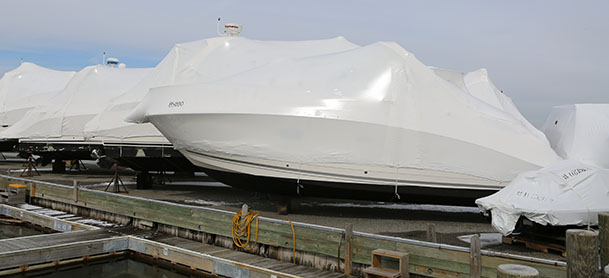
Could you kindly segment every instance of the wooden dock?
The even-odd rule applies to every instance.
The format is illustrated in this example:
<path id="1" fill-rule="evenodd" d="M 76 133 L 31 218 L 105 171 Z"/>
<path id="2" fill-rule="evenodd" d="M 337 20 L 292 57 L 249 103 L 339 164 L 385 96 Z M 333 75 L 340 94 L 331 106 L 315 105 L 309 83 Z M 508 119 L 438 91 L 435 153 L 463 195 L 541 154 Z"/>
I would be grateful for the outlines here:
<path id="1" fill-rule="evenodd" d="M 184 265 L 192 269 L 215 275 L 227 277 L 280 277 L 293 278 L 297 277 L 328 278 L 351 277 L 343 274 L 324 271 L 310 267 L 298 266 L 288 263 L 194 241 L 170 236 L 161 236 L 155 240 L 145 239 L 134 236 L 121 234 L 121 229 L 114 228 L 50 234 L 0 240 L 0 275 L 11 274 L 74 262 L 83 262 L 97 256 L 113 256 L 127 252 L 131 252 L 152 257 L 156 260 L 164 260 L 172 264 L 179 264 Z"/>
<path id="2" fill-rule="evenodd" d="M 309 224 L 259 217 L 259 234 L 258 243 L 250 252 L 277 260 L 267 262 L 270 266 L 278 260 L 291 265 L 279 266 L 280 271 L 297 267 L 289 262 L 295 260 L 297 264 L 328 270 L 337 269 L 337 254 L 350 254 L 353 265 L 351 274 L 363 276 L 362 269 L 371 264 L 371 250 L 382 249 L 408 253 L 410 257 L 409 273 L 430 277 L 470 277 L 470 248 L 352 231 L 349 244 L 345 242 L 345 229 L 334 228 Z M 7 176 L 0 176 L 0 189 L 3 184 L 20 182 L 28 185 L 30 199 L 34 204 L 84 216 L 148 229 L 231 249 L 236 249 L 232 242 L 232 220 L 234 213 L 217 209 L 179 204 L 87 189 Z M 497 274 L 496 268 L 502 264 L 518 264 L 530 266 L 538 270 L 541 277 L 549 277 L 553 278 L 566 277 L 566 262 L 481 250 L 480 277 L 494 278 Z M 292 256 L 293 252 L 294 236 L 296 258 Z M 195 253 L 186 246 L 181 250 Z M 230 256 L 248 255 L 241 252 Z M 346 251 L 344 246 L 350 246 L 351 252 Z"/>
<path id="3" fill-rule="evenodd" d="M 68 214 L 64 212 L 52 211 L 46 214 L 44 212 L 48 211 L 43 208 L 35 206 L 24 206 L 29 209 L 25 209 L 17 206 L 12 206 L 0 204 L 0 215 L 24 221 L 41 227 L 61 232 L 73 231 L 90 230 L 98 229 L 97 227 L 72 221 L 75 220 L 82 219 L 81 217 L 77 217 L 72 214 Z"/>
<path id="4" fill-rule="evenodd" d="M 153 240 L 159 242 L 193 251 L 202 253 L 229 260 L 232 260 L 258 267 L 272 270 L 293 275 L 298 277 L 313 278 L 330 278 L 353 277 L 339 273 L 327 271 L 323 271 L 312 267 L 301 266 L 255 255 L 206 244 L 182 238 L 166 235 L 157 237 L 154 237 Z"/>
<path id="5" fill-rule="evenodd" d="M 172 264 L 178 263 L 187 266 L 191 269 L 226 277 L 274 277 L 347 278 L 352 276 L 320 270 L 312 267 L 299 266 L 293 264 L 225 248 L 164 234 L 155 234 L 150 231 L 137 230 L 131 227 L 121 227 L 102 229 L 96 227 L 83 225 L 79 227 L 76 222 L 64 221 L 57 233 L 47 234 L 0 240 L 0 275 L 11 274 L 65 264 L 85 261 L 96 257 L 121 255 L 127 253 L 148 256 L 156 260 L 164 260 Z M 36 207 L 27 210 L 0 204 L 2 214 L 31 219 L 44 219 L 47 227 L 58 227 L 49 223 L 62 220 L 33 212 L 41 209 Z M 79 228 L 73 231 L 65 228 L 69 226 Z M 62 216 L 58 212 L 55 216 Z"/>

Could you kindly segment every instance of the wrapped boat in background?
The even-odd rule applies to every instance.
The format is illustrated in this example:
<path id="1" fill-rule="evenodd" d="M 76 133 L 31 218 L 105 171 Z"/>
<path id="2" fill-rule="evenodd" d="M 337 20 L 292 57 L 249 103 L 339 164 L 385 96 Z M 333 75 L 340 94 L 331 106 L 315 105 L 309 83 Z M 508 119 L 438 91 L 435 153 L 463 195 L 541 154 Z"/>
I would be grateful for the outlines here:
<path id="1" fill-rule="evenodd" d="M 69 71 L 61 71 L 45 68 L 29 62 L 23 62 L 20 66 L 4 74 L 0 80 L 0 130 L 5 130 L 23 118 L 24 115 L 39 104 L 45 103 L 64 89 L 69 80 L 74 76 L 75 72 Z M 12 137 L 4 137 L 0 139 L 0 151 L 12 151 L 14 145 L 18 142 L 18 138 Z"/>
<path id="2" fill-rule="evenodd" d="M 70 160 L 91 159 L 90 152 L 90 143 L 85 141 L 84 134 L 84 125 L 98 113 L 104 109 L 112 97 L 122 94 L 129 89 L 150 72 L 150 69 L 115 68 L 102 65 L 95 65 L 86 67 L 74 75 L 62 91 L 55 95 L 50 101 L 41 104 L 26 113 L 22 119 L 7 129 L 0 133 L 0 137 L 9 138 L 20 138 L 19 150 L 23 152 L 29 151 L 43 156 L 48 160 L 53 159 L 57 161 Z"/>

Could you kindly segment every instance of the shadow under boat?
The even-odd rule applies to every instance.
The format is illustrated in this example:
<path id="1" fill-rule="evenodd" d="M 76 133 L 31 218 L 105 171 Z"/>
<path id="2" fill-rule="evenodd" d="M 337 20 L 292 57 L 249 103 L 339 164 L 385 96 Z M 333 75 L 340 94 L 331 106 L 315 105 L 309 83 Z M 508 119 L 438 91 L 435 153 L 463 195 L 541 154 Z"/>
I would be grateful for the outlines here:
<path id="1" fill-rule="evenodd" d="M 15 145 L 14 149 L 19 152 L 22 157 L 26 158 L 30 154 L 40 156 L 39 163 L 45 166 L 52 162 L 53 172 L 58 173 L 65 172 L 66 165 L 65 161 L 96 160 L 99 167 L 110 169 L 116 163 L 123 167 L 131 168 L 137 172 L 137 187 L 143 189 L 152 187 L 152 172 L 168 172 L 185 173 L 194 177 L 194 171 L 200 171 L 170 144 L 115 143 L 106 143 L 99 141 L 75 140 L 23 140 Z"/>
<path id="2" fill-rule="evenodd" d="M 207 174 L 218 181 L 233 187 L 250 191 L 269 193 L 281 196 L 287 199 L 298 197 L 321 197 L 326 198 L 394 202 L 400 202 L 420 204 L 433 204 L 467 206 L 476 206 L 474 201 L 479 198 L 493 194 L 498 190 L 473 190 L 450 188 L 434 188 L 419 186 L 407 186 L 401 185 L 397 187 L 374 184 L 348 183 L 309 180 L 303 179 L 292 179 L 254 175 L 222 171 L 205 168 L 201 168 Z"/>

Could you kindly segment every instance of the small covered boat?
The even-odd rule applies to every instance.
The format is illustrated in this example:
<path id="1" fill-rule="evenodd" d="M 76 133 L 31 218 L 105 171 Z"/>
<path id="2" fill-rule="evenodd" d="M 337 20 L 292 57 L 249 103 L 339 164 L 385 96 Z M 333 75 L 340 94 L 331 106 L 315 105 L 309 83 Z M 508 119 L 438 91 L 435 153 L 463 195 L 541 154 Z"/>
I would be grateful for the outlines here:
<path id="1" fill-rule="evenodd" d="M 46 103 L 63 89 L 75 73 L 71 71 L 61 71 L 45 68 L 29 62 L 24 62 L 18 67 L 4 74 L 0 80 L 0 130 L 5 130 L 23 118 L 27 111 L 31 110 L 39 104 Z M 10 138 L 4 137 L 0 139 L 0 151 L 11 151 L 19 138 Z"/>
<path id="2" fill-rule="evenodd" d="M 482 211 L 490 211 L 492 216 L 492 224 L 495 229 L 506 236 L 519 229 L 526 229 L 520 219 L 527 219 L 536 225 L 547 226 L 547 231 L 554 227 L 564 235 L 564 230 L 569 226 L 598 226 L 598 213 L 609 211 L 609 169 L 604 169 L 572 160 L 561 160 L 539 170 L 523 172 L 507 186 L 495 194 L 475 200 Z"/>

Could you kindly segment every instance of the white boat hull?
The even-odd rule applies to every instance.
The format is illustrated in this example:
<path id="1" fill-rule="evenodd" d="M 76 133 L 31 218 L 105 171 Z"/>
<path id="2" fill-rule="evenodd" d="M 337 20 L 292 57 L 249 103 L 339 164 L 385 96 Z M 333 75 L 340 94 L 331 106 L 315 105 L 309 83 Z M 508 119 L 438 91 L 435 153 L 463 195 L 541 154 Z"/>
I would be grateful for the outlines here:
<path id="1" fill-rule="evenodd" d="M 368 190 L 380 192 L 408 192 L 417 188 L 427 190 L 432 189 L 478 191 L 480 196 L 499 190 L 519 172 L 539 168 L 539 166 L 481 146 L 441 136 L 410 130 L 360 122 L 331 119 L 274 115 L 238 114 L 174 114 L 174 115 L 149 115 L 150 121 L 194 164 L 222 176 L 233 175 L 245 179 L 253 177 L 282 180 L 287 192 L 301 193 L 304 189 L 296 185 L 308 182 L 319 184 L 343 184 L 347 190 L 362 186 Z M 502 176 L 491 177 L 486 174 L 497 168 L 505 169 Z"/>

